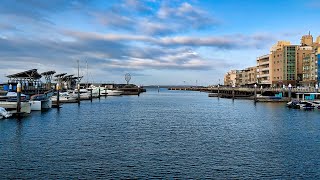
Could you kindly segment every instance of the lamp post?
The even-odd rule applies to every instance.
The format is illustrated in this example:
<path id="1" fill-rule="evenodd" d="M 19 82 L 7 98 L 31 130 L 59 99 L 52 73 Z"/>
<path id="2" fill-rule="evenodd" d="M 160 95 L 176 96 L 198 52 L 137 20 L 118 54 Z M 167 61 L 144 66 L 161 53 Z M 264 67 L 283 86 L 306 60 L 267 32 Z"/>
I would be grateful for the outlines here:
<path id="1" fill-rule="evenodd" d="M 257 100 L 257 84 L 254 84 L 254 102 L 258 101 Z"/>
<path id="2" fill-rule="evenodd" d="M 290 83 L 288 86 L 288 93 L 289 101 L 291 101 L 291 95 L 292 97 L 291 93 L 292 85 Z"/>

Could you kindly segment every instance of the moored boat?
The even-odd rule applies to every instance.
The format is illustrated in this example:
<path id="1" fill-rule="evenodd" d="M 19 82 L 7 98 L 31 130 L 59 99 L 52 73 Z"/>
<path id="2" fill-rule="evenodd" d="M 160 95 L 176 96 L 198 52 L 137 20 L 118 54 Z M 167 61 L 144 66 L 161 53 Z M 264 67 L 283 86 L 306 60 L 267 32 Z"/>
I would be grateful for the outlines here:
<path id="1" fill-rule="evenodd" d="M 30 101 L 29 101 L 31 104 L 31 110 L 39 111 L 43 110 L 47 110 L 51 108 L 52 108 L 52 101 L 48 95 L 44 94 L 37 94 L 35 95 L 34 95 L 30 97 Z"/>

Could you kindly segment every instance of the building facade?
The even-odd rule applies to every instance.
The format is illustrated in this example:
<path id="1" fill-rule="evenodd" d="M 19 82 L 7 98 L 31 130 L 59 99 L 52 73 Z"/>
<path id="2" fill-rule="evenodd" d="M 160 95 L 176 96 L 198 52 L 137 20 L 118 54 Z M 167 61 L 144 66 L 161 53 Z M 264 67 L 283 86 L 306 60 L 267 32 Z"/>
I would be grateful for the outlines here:
<path id="1" fill-rule="evenodd" d="M 282 88 L 284 78 L 285 62 L 285 55 L 284 50 L 285 52 L 285 47 L 290 46 L 290 42 L 286 41 L 279 41 L 270 49 L 269 64 L 269 69 L 270 76 L 271 86 L 281 86 Z"/>
<path id="2" fill-rule="evenodd" d="M 256 82 L 261 85 L 269 87 L 271 85 L 270 74 L 270 55 L 268 54 L 266 55 L 265 55 L 258 57 L 256 61 L 257 61 L 256 74 Z"/>
<path id="3" fill-rule="evenodd" d="M 227 86 L 236 86 L 237 82 L 236 83 L 237 77 L 238 72 L 239 74 L 239 70 L 232 70 L 228 72 L 227 72 L 224 77 L 224 85 Z"/>
<path id="4" fill-rule="evenodd" d="M 301 37 L 300 45 L 293 45 L 288 41 L 278 41 L 270 50 L 270 54 L 264 55 L 256 58 L 257 66 L 246 68 L 242 70 L 234 70 L 227 73 L 227 76 L 224 84 L 231 86 L 249 86 L 254 84 L 266 86 L 277 87 L 287 86 L 290 84 L 293 86 L 314 86 L 320 82 L 320 66 L 318 62 L 319 61 L 320 47 L 320 36 L 317 37 L 315 43 L 313 40 L 313 36 L 309 34 Z"/>

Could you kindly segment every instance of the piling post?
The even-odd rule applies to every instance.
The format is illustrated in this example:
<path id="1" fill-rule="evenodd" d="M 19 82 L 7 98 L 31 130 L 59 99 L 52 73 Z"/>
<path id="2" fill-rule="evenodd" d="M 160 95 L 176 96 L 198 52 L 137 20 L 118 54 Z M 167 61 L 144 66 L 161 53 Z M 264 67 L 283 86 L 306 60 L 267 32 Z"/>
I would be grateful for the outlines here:
<path id="1" fill-rule="evenodd" d="M 20 113 L 21 107 L 21 85 L 20 80 L 17 85 L 17 113 Z"/>
<path id="2" fill-rule="evenodd" d="M 99 94 L 98 95 L 99 100 L 100 98 L 100 88 L 101 88 L 99 84 L 99 88 L 98 92 Z"/>
<path id="3" fill-rule="evenodd" d="M 291 93 L 292 85 L 290 83 L 288 86 L 288 97 L 290 102 L 292 98 L 291 99 L 292 95 Z"/>
<path id="4" fill-rule="evenodd" d="M 233 86 L 232 89 L 232 99 L 236 98 L 235 97 L 235 88 L 234 90 L 235 86 Z"/>
<path id="5" fill-rule="evenodd" d="M 254 102 L 258 101 L 257 100 L 257 84 L 254 84 Z"/>
<path id="6" fill-rule="evenodd" d="M 219 99 L 220 95 L 220 90 L 219 92 L 220 85 L 218 83 L 218 94 L 217 96 Z"/>
<path id="7" fill-rule="evenodd" d="M 105 90 L 104 88 L 105 92 L 105 99 L 107 96 L 107 86 L 105 84 Z"/>
<path id="8" fill-rule="evenodd" d="M 90 100 L 92 103 L 92 89 L 90 89 Z"/>
<path id="9" fill-rule="evenodd" d="M 61 107 L 60 106 L 59 99 L 60 93 L 59 95 L 60 88 L 60 84 L 58 83 L 56 84 L 57 96 L 57 103 L 56 101 L 57 105 L 57 108 Z"/>
<path id="10" fill-rule="evenodd" d="M 80 84 L 77 85 L 78 97 L 78 103 L 80 106 Z"/>
<path id="11" fill-rule="evenodd" d="M 158 85 L 158 94 L 160 91 L 160 87 Z"/>

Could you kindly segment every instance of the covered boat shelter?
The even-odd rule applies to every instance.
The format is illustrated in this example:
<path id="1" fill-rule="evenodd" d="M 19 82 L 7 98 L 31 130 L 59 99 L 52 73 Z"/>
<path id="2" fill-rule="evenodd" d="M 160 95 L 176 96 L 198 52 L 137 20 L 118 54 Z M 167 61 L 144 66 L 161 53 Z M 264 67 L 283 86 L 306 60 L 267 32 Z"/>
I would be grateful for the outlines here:
<path id="1" fill-rule="evenodd" d="M 37 69 L 33 69 L 29 70 L 13 74 L 5 76 L 8 78 L 8 84 L 5 88 L 4 86 L 4 90 L 10 91 L 14 91 L 16 90 L 16 86 L 18 83 L 19 81 L 21 84 L 23 93 L 28 94 L 35 94 L 35 91 L 46 91 L 51 89 L 50 87 L 48 88 L 44 86 L 40 79 L 41 79 L 42 75 L 38 73 Z M 53 72 L 54 71 L 49 71 L 42 74 L 45 76 L 50 76 Z"/>

